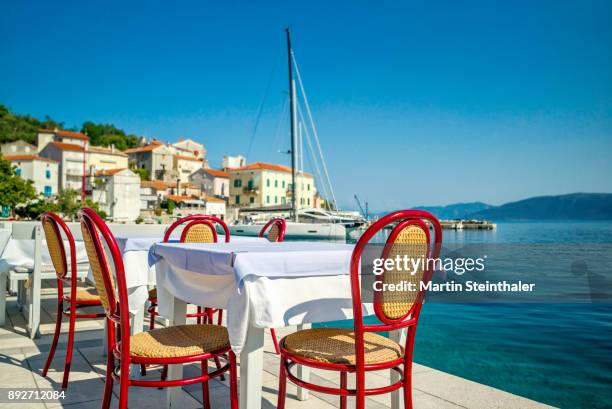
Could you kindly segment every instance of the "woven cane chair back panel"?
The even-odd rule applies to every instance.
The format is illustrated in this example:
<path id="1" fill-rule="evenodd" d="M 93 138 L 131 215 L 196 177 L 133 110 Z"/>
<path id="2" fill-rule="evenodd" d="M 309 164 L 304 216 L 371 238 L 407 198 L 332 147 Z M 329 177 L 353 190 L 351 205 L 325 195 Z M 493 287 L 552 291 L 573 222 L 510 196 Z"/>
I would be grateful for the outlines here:
<path id="1" fill-rule="evenodd" d="M 414 264 L 410 261 L 411 268 L 407 270 L 403 268 L 398 270 L 396 266 L 385 271 L 382 277 L 383 284 L 393 284 L 398 286 L 408 282 L 414 283 L 416 289 L 419 289 L 422 278 L 423 279 L 428 251 L 428 236 L 421 226 L 414 225 L 408 225 L 401 230 L 392 243 L 388 243 L 391 247 L 386 258 L 390 259 L 394 259 L 399 255 L 403 260 L 405 255 L 410 260 L 415 260 Z M 405 285 L 406 289 L 402 291 L 393 290 L 382 290 L 381 310 L 387 319 L 397 319 L 403 317 L 411 310 L 419 294 L 419 291 L 410 291 Z M 418 260 L 421 260 L 417 266 L 413 268 Z"/>
<path id="2" fill-rule="evenodd" d="M 271 242 L 276 242 L 279 240 L 280 236 L 280 228 L 278 224 L 279 223 L 274 223 L 270 228 L 268 234 L 268 240 Z"/>
<path id="3" fill-rule="evenodd" d="M 101 243 L 98 235 L 97 239 L 103 256 L 101 260 L 96 249 L 96 245 L 86 226 L 82 222 L 81 227 L 83 239 L 94 280 L 96 289 L 102 304 L 107 314 L 111 314 L 115 311 L 116 303 L 115 289 L 116 287 L 114 278 L 108 262 L 108 257 L 105 248 Z M 106 288 L 105 281 L 110 283 L 111 293 L 107 292 Z"/>
<path id="4" fill-rule="evenodd" d="M 188 243 L 216 243 L 215 234 L 212 228 L 209 224 L 201 223 L 197 223 L 186 226 L 187 231 L 183 233 L 184 235 L 183 242 Z"/>
<path id="5" fill-rule="evenodd" d="M 49 218 L 43 218 L 42 224 L 46 239 L 48 249 L 56 274 L 59 279 L 63 279 L 67 274 L 67 259 L 64 244 L 58 226 Z"/>

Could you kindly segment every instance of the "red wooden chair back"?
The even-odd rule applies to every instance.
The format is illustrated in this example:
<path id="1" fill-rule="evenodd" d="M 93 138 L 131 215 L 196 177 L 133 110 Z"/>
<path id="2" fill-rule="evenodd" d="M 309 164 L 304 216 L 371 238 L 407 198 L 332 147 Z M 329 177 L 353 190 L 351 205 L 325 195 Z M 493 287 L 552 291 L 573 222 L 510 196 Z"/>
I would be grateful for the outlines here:
<path id="1" fill-rule="evenodd" d="M 419 285 L 422 280 L 425 284 L 430 281 L 433 273 L 432 264 L 427 262 L 428 259 L 437 259 L 440 253 L 442 238 L 442 230 L 438 219 L 429 212 L 418 210 L 400 210 L 384 216 L 369 227 L 356 244 L 351 259 L 350 270 L 355 332 L 355 341 L 357 366 L 363 369 L 364 361 L 364 332 L 373 332 L 390 331 L 410 326 L 416 327 L 425 291 Z M 360 264 L 362 255 L 366 247 L 375 235 L 391 224 L 395 224 L 385 244 L 381 255 L 382 259 L 407 256 L 412 259 L 422 259 L 421 265 L 412 274 L 408 271 L 390 269 L 377 276 L 375 280 L 387 284 L 396 284 L 401 281 L 415 282 L 419 291 L 390 291 L 386 290 L 374 292 L 374 308 L 376 316 L 381 322 L 380 324 L 363 324 L 360 279 Z M 410 347 L 414 336 L 406 338 L 406 348 Z M 430 233 L 430 226 L 434 229 L 433 246 Z"/>
<path id="2" fill-rule="evenodd" d="M 223 220 L 215 216 L 200 214 L 196 214 L 181 218 L 174 222 L 168 229 L 164 235 L 163 241 L 168 242 L 172 233 L 180 226 L 187 223 L 181 235 L 180 240 L 182 242 L 217 242 L 217 234 L 215 224 L 220 225 L 224 231 L 225 237 L 225 242 L 230 242 L 230 235 L 229 228 Z"/>
<path id="3" fill-rule="evenodd" d="M 264 237 L 267 231 L 267 237 L 269 241 L 274 242 L 282 242 L 284 239 L 286 228 L 286 223 L 284 219 L 274 218 L 269 221 L 261 230 L 258 237 Z"/>
<path id="4" fill-rule="evenodd" d="M 85 246 L 96 288 L 108 319 L 115 323 L 120 325 L 120 337 L 122 344 L 121 351 L 129 354 L 130 323 L 127 291 L 124 266 L 120 250 L 112 233 L 104 221 L 93 209 L 84 208 L 79 211 L 79 218 Z M 112 346 L 116 343 L 114 331 L 109 329 L 109 339 Z"/>

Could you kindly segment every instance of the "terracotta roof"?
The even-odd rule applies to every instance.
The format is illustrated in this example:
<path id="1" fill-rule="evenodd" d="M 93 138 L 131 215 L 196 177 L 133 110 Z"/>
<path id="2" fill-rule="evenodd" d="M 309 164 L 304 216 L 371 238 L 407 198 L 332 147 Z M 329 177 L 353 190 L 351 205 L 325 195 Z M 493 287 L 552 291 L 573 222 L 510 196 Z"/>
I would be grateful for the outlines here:
<path id="1" fill-rule="evenodd" d="M 176 158 L 179 160 L 185 160 L 202 162 L 203 161 L 202 159 L 191 156 L 180 155 L 176 155 Z"/>
<path id="2" fill-rule="evenodd" d="M 287 166 L 283 165 L 273 164 L 261 162 L 257 162 L 238 168 L 230 169 L 230 171 L 258 170 L 267 170 L 281 172 L 291 173 L 291 168 Z M 303 174 L 309 176 L 313 176 L 309 173 L 303 171 Z"/>
<path id="3" fill-rule="evenodd" d="M 178 203 L 179 202 L 185 201 L 188 200 L 192 200 L 194 199 L 190 196 L 180 195 L 166 195 L 166 199 L 169 200 L 171 200 Z"/>
<path id="4" fill-rule="evenodd" d="M 96 176 L 111 176 L 123 171 L 127 169 L 125 168 L 120 168 L 118 169 L 106 169 L 100 170 L 96 172 Z"/>
<path id="5" fill-rule="evenodd" d="M 127 157 L 127 154 L 115 148 L 114 151 L 112 148 L 97 146 L 89 146 L 88 148 L 88 152 L 112 155 Z"/>
<path id="6" fill-rule="evenodd" d="M 39 129 L 39 132 L 48 133 L 52 133 L 58 136 L 65 138 L 69 138 L 85 140 L 89 140 L 89 137 L 83 133 L 63 130 L 62 130 L 61 130 Z"/>
<path id="7" fill-rule="evenodd" d="M 224 203 L 227 202 L 223 199 L 217 198 L 218 197 L 209 196 L 204 199 L 204 200 L 208 202 Z"/>
<path id="8" fill-rule="evenodd" d="M 229 178 L 229 173 L 221 170 L 213 169 L 204 169 L 205 172 L 215 177 L 225 178 Z"/>
<path id="9" fill-rule="evenodd" d="M 157 180 L 148 181 L 144 180 L 146 181 L 141 181 L 141 188 L 153 188 L 156 190 L 166 190 L 168 187 L 166 182 L 161 181 Z"/>
<path id="10" fill-rule="evenodd" d="M 7 155 L 1 156 L 6 160 L 13 162 L 11 161 L 23 161 L 38 160 L 53 163 L 58 163 L 58 162 L 38 155 L 32 154 L 19 154 L 17 155 Z"/>
<path id="11" fill-rule="evenodd" d="M 130 153 L 147 152 L 152 151 L 162 146 L 164 146 L 160 143 L 153 143 L 152 141 L 152 143 L 141 147 L 128 149 L 124 152 L 129 154 Z"/>
<path id="12" fill-rule="evenodd" d="M 60 142 L 54 141 L 50 141 L 49 144 L 54 146 L 61 150 L 74 151 L 84 151 L 84 149 L 82 146 L 74 144 Z"/>

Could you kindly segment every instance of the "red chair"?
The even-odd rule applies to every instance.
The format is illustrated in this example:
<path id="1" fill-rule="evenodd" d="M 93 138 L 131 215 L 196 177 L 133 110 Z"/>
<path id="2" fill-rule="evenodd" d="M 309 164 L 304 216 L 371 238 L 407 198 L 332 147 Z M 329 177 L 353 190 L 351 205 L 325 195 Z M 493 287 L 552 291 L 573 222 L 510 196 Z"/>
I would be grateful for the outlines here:
<path id="1" fill-rule="evenodd" d="M 215 226 L 215 222 L 223 228 L 225 236 L 225 242 L 229 242 L 230 238 L 230 233 L 228 227 L 221 219 L 214 216 L 200 214 L 196 214 L 181 218 L 174 222 L 166 231 L 163 238 L 163 242 L 169 242 L 172 233 L 180 226 L 186 223 L 180 237 L 180 242 L 185 243 L 216 243 L 218 238 Z M 197 306 L 197 313 L 187 313 L 185 317 L 192 318 L 196 318 L 198 324 L 204 324 L 208 323 L 213 324 L 213 315 L 218 312 L 217 325 L 222 325 L 223 310 L 211 308 L 204 308 Z M 149 291 L 149 300 L 150 306 L 148 309 L 150 316 L 150 329 L 154 329 L 155 317 L 157 314 L 157 292 L 155 288 Z M 141 367 L 141 373 L 146 375 L 146 368 L 143 364 Z M 221 367 L 219 359 L 215 358 L 217 368 Z M 161 379 L 165 379 L 166 373 L 166 368 L 164 368 Z M 225 380 L 222 374 L 221 379 Z"/>
<path id="2" fill-rule="evenodd" d="M 238 409 L 236 358 L 230 346 L 226 327 L 215 325 L 184 325 L 152 330 L 130 336 L 130 320 L 124 267 L 121 255 L 115 239 L 104 221 L 91 209 L 85 208 L 78 212 L 84 241 L 97 289 L 106 314 L 107 326 L 107 343 L 108 349 L 105 387 L 102 407 L 108 409 L 110 406 L 114 382 L 119 382 L 119 409 L 126 409 L 128 401 L 128 390 L 130 386 L 149 387 L 180 387 L 196 383 L 202 383 L 204 409 L 210 409 L 208 380 L 229 371 L 230 375 L 230 400 L 232 409 Z M 201 362 L 202 374 L 194 377 L 169 380 L 156 380 L 130 379 L 130 365 L 135 364 L 147 365 L 152 364 L 162 365 L 192 363 Z M 229 357 L 228 362 L 224 367 L 208 373 L 208 360 L 218 357 L 225 357 L 226 353 Z M 104 245 L 110 250 L 109 257 Z"/>
<path id="3" fill-rule="evenodd" d="M 359 271 L 362 253 L 370 240 L 386 226 L 394 224 L 382 252 L 383 259 L 406 255 L 412 258 L 439 258 L 442 239 L 442 230 L 439 222 L 431 213 L 417 210 L 403 210 L 386 215 L 373 224 L 357 242 L 351 258 L 350 275 L 353 303 L 354 329 L 321 328 L 299 331 L 283 338 L 280 342 L 281 358 L 279 378 L 278 409 L 284 409 L 287 378 L 299 386 L 315 391 L 340 396 L 340 408 L 345 409 L 347 404 L 347 396 L 356 396 L 356 409 L 364 409 L 366 396 L 391 392 L 403 388 L 405 408 L 412 408 L 412 357 L 416 329 L 425 291 L 412 292 L 386 291 L 374 291 L 373 303 L 376 316 L 381 324 L 363 324 L 361 288 Z M 291 369 L 295 364 L 340 372 L 340 388 L 319 385 L 301 380 L 291 373 Z M 392 284 L 408 280 L 416 284 L 421 281 L 429 283 L 433 272 L 430 263 L 425 263 L 425 268 L 417 269 L 416 274 L 399 270 L 388 270 L 377 276 L 375 281 Z M 400 380 L 392 384 L 375 388 L 366 388 L 365 381 L 366 371 L 394 370 L 401 376 Z M 376 332 L 397 330 L 407 328 L 406 344 L 402 346 Z M 347 387 L 347 373 L 355 373 L 357 386 L 352 390 Z M 435 244 L 431 245 L 429 225 L 433 227 Z"/>
<path id="4" fill-rule="evenodd" d="M 44 230 L 48 249 L 57 277 L 58 296 L 57 301 L 57 317 L 54 335 L 49 354 L 41 375 L 46 376 L 54 356 L 60 335 L 62 319 L 64 315 L 69 317 L 69 330 L 62 385 L 63 389 L 67 388 L 73 352 L 76 319 L 87 318 L 97 318 L 104 317 L 105 313 L 77 313 L 77 309 L 85 307 L 101 306 L 101 300 L 93 289 L 78 289 L 77 284 L 77 267 L 75 243 L 72 233 L 60 217 L 54 213 L 48 212 L 41 216 L 42 225 Z M 68 269 L 68 262 L 62 232 L 68 241 L 70 254 L 70 269 Z M 70 288 L 69 294 L 64 294 L 64 283 Z M 68 307 L 64 309 L 64 303 L 67 303 Z"/>
<path id="5" fill-rule="evenodd" d="M 276 218 L 269 221 L 261 230 L 258 237 L 265 237 L 266 232 L 267 230 L 267 239 L 272 242 L 282 242 L 284 239 L 286 228 L 286 223 L 284 219 Z M 279 354 L 280 352 L 276 335 L 274 327 L 270 329 L 276 353 Z"/>

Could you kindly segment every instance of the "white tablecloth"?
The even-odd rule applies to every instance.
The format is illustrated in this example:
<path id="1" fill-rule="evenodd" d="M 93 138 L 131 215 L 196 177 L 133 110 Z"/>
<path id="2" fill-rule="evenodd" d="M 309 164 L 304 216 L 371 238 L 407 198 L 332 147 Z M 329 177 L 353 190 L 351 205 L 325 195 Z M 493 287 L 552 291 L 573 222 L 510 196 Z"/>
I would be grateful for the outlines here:
<path id="1" fill-rule="evenodd" d="M 352 318 L 352 302 L 349 275 L 349 262 L 353 249 L 352 245 L 329 243 L 288 242 L 284 243 L 241 243 L 209 245 L 179 245 L 168 243 L 155 245 L 154 252 L 162 258 L 157 264 L 157 281 L 159 313 L 166 316 L 171 315 L 174 297 L 190 303 L 226 309 L 228 329 L 233 350 L 238 353 L 243 349 L 249 325 L 260 328 L 274 328 L 307 323 L 348 319 Z M 371 314 L 370 307 L 364 307 L 364 314 Z"/>
<path id="2" fill-rule="evenodd" d="M 157 236 L 125 236 L 119 235 L 115 237 L 123 259 L 130 312 L 134 313 L 142 309 L 148 298 L 148 288 L 156 285 L 156 262 L 158 259 L 152 251 L 154 245 L 162 242 L 162 238 Z M 268 240 L 261 238 L 249 237 L 231 236 L 231 242 L 259 242 Z M 217 240 L 221 241 L 225 239 L 225 235 L 219 235 Z M 213 244 L 213 247 L 222 243 L 219 243 Z M 177 243 L 174 239 L 172 242 Z"/>
<path id="3" fill-rule="evenodd" d="M 34 259 L 34 253 L 35 243 L 34 239 L 16 239 L 10 238 L 4 249 L 0 258 L 0 273 L 5 273 L 16 268 L 29 269 L 33 269 Z M 83 241 L 76 241 L 75 246 L 77 257 L 77 264 L 84 266 L 88 265 L 88 260 Z M 44 269 L 48 269 L 52 268 L 52 264 L 46 241 L 43 238 L 42 245 L 43 250 L 42 255 L 42 264 Z M 64 241 L 68 263 L 70 263 L 70 254 L 68 241 Z M 77 266 L 80 271 L 82 269 Z"/>

